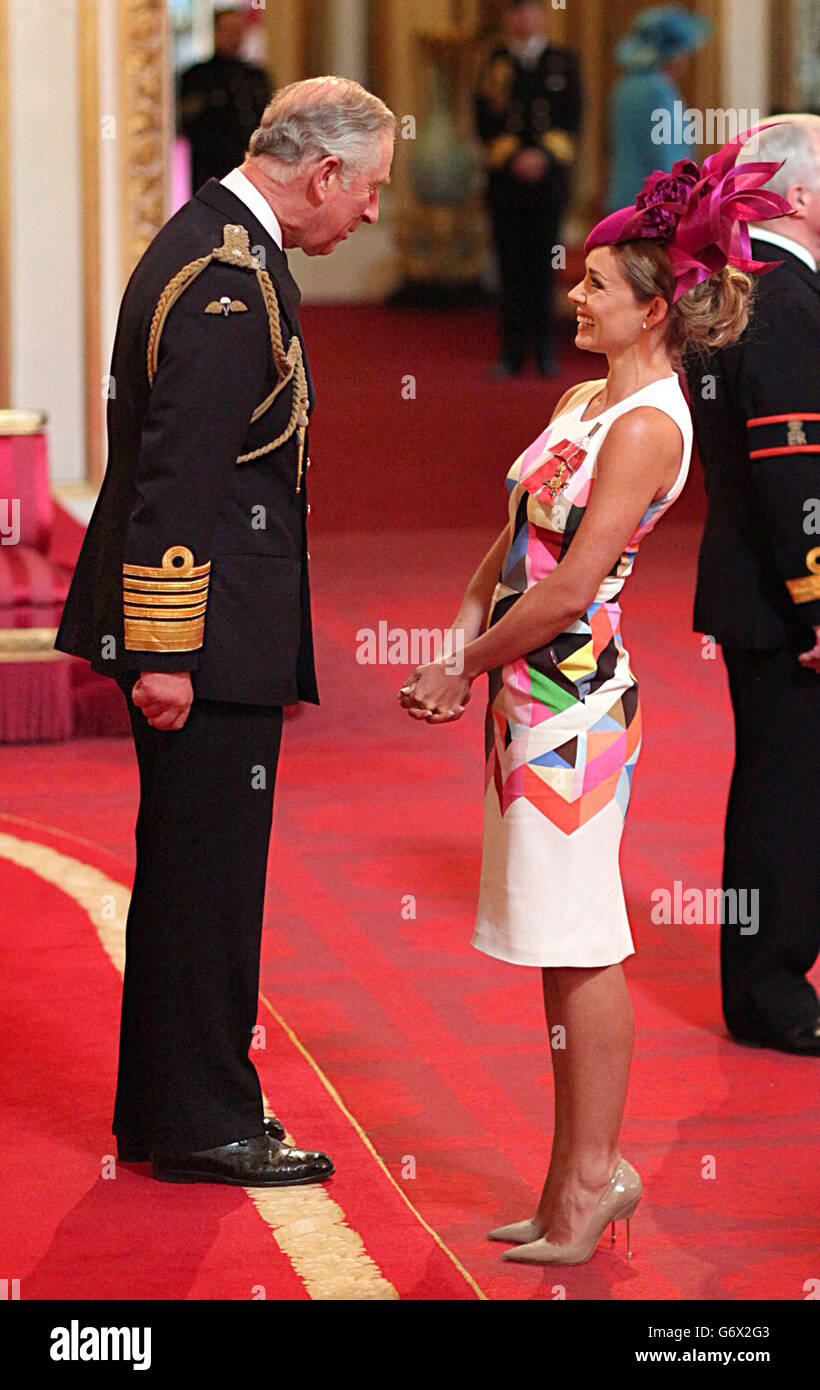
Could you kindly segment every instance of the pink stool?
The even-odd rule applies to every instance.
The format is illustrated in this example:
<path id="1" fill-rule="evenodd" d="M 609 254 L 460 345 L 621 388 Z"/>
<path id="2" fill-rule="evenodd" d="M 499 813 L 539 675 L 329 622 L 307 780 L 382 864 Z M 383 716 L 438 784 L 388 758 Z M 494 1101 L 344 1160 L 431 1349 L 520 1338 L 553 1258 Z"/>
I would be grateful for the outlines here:
<path id="1" fill-rule="evenodd" d="M 42 428 L 46 418 L 38 412 L 0 410 L 0 743 L 61 740 L 72 736 L 73 722 L 70 660 L 54 651 L 53 643 L 71 577 L 69 569 L 48 559 L 53 525 L 53 506 L 49 486 L 47 440 Z"/>

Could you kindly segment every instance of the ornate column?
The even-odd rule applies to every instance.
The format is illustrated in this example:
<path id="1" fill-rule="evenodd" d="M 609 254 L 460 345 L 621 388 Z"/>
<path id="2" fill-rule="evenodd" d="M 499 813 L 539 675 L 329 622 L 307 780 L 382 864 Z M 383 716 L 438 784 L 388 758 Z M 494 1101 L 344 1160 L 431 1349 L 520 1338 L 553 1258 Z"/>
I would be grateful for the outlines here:
<path id="1" fill-rule="evenodd" d="M 105 383 L 120 295 L 136 261 L 167 218 L 170 204 L 171 98 L 170 44 L 166 0 L 78 0 L 77 84 L 79 95 L 80 135 L 84 360 L 87 471 L 89 481 L 98 487 L 105 468 Z"/>
<path id="2" fill-rule="evenodd" d="M 123 280 L 127 277 L 137 260 L 167 218 L 170 201 L 171 104 L 172 88 L 168 18 L 166 0 L 119 0 L 120 103 L 119 126 L 121 200 L 121 249 Z"/>

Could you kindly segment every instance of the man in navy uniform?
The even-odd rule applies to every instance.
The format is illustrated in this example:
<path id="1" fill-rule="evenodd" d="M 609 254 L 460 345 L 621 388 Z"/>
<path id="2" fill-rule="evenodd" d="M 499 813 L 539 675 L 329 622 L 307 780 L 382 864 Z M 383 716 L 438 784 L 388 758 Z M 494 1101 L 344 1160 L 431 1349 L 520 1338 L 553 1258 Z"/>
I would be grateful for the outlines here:
<path id="1" fill-rule="evenodd" d="M 740 343 L 690 367 L 688 377 L 698 443 L 706 474 L 709 506 L 699 563 L 694 627 L 722 644 L 736 726 L 736 757 L 726 821 L 723 889 L 759 891 L 757 932 L 723 921 L 721 941 L 723 1008 L 729 1031 L 738 1041 L 810 1056 L 820 1056 L 820 1004 L 808 975 L 820 950 L 820 419 L 820 273 L 820 117 L 781 116 L 743 149 L 738 160 L 786 160 L 767 186 L 789 199 L 794 213 L 752 230 L 753 256 L 780 264 L 758 280 L 751 323 Z"/>
<path id="2" fill-rule="evenodd" d="M 221 178 L 242 161 L 250 139 L 271 96 L 271 81 L 266 70 L 242 59 L 240 53 L 248 22 L 246 12 L 233 7 L 219 10 L 213 15 L 214 54 L 209 60 L 194 65 L 180 76 L 178 108 L 181 131 L 190 141 L 192 192 L 196 192 L 209 177 Z"/>
<path id="3" fill-rule="evenodd" d="M 514 0 L 505 13 L 505 42 L 495 46 L 482 68 L 475 97 L 477 131 L 485 146 L 488 178 L 487 196 L 500 278 L 501 354 L 492 374 L 499 379 L 520 373 L 526 353 L 534 351 L 540 373 L 550 376 L 558 373 L 553 316 L 553 254 L 562 218 L 569 199 L 571 170 L 574 162 L 581 117 L 581 90 L 577 57 L 572 51 L 549 44 L 545 34 L 545 12 L 540 0 Z"/>
<path id="4" fill-rule="evenodd" d="M 257 1011 L 263 899 L 283 706 L 301 700 L 318 703 L 313 657 L 306 538 L 307 426 L 313 395 L 298 318 L 299 295 L 283 249 L 298 246 L 309 255 L 327 255 L 361 222 L 377 222 L 379 189 L 389 176 L 396 123 L 387 106 L 353 82 L 325 77 L 291 85 L 273 97 L 241 168 L 208 183 L 160 230 L 136 268 L 124 295 L 113 355 L 108 470 L 77 566 L 56 644 L 118 680 L 129 702 L 140 775 L 136 873 L 128 922 L 115 1129 L 121 1159 L 152 1159 L 155 1178 L 265 1185 L 322 1180 L 334 1171 L 327 1155 L 287 1147 L 281 1123 L 264 1119 L 260 1083 L 248 1055 Z"/>

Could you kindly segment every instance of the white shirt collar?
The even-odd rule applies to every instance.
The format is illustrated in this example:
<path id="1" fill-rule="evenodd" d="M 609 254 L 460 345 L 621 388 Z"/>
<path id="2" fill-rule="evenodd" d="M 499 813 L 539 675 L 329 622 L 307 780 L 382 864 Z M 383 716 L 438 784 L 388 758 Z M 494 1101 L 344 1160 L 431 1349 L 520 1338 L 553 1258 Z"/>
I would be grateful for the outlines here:
<path id="1" fill-rule="evenodd" d="M 792 239 L 781 234 L 755 225 L 750 228 L 750 235 L 757 239 L 771 244 L 796 256 L 808 266 L 814 272 L 818 272 L 818 265 L 816 260 L 808 249 Z"/>
<path id="2" fill-rule="evenodd" d="M 514 55 L 525 69 L 534 69 L 548 45 L 548 41 L 544 35 L 536 34 L 525 41 L 511 41 L 509 46 Z"/>
<path id="3" fill-rule="evenodd" d="M 220 182 L 237 196 L 249 209 L 269 234 L 281 250 L 283 249 L 283 239 L 281 227 L 272 208 L 263 195 L 238 168 L 234 168 Z"/>

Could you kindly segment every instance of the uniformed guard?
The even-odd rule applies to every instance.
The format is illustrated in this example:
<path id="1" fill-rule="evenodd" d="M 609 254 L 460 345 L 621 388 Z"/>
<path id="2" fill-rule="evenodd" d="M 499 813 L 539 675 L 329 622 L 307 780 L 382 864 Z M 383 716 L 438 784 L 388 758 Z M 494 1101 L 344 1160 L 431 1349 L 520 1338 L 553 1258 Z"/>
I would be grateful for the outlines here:
<path id="1" fill-rule="evenodd" d="M 271 96 L 271 81 L 267 70 L 242 59 L 240 52 L 247 25 L 247 13 L 235 8 L 218 10 L 214 16 L 214 53 L 211 59 L 188 68 L 180 77 L 178 108 L 180 129 L 189 141 L 191 149 L 191 186 L 194 193 L 211 177 L 221 178 L 242 161 L 250 139 Z"/>
<path id="2" fill-rule="evenodd" d="M 820 444 L 820 273 L 820 117 L 782 116 L 761 132 L 757 149 L 745 148 L 741 159 L 786 161 L 766 187 L 786 197 L 795 211 L 752 230 L 753 256 L 781 264 L 759 279 L 750 329 L 738 344 L 690 367 L 688 377 L 698 442 L 706 474 L 709 505 L 699 561 L 694 627 L 722 644 L 736 725 L 736 758 L 727 812 L 723 884 L 732 893 L 758 891 L 757 926 L 723 922 L 721 958 L 724 1014 L 731 1034 L 740 1041 L 806 1055 L 820 1055 L 820 1007 L 815 989 L 807 978 L 820 950 Z"/>
<path id="3" fill-rule="evenodd" d="M 506 40 L 493 48 L 482 67 L 475 97 L 476 128 L 486 150 L 488 204 L 499 271 L 501 345 L 500 358 L 492 373 L 498 379 L 519 373 L 529 351 L 534 352 L 539 370 L 546 376 L 558 373 L 553 316 L 553 254 L 570 191 L 570 175 L 575 158 L 581 117 L 581 88 L 576 54 L 546 41 L 544 6 L 536 0 L 520 0 L 507 6 L 505 17 Z"/>
<path id="4" fill-rule="evenodd" d="M 283 706 L 302 700 L 318 704 L 312 644 L 306 537 L 307 431 L 313 393 L 298 316 L 299 295 L 283 247 L 299 246 L 309 255 L 327 254 L 360 223 L 377 221 L 379 188 L 389 175 L 396 123 L 388 108 L 356 83 L 328 77 L 292 85 L 273 97 L 241 168 L 207 185 L 159 231 L 125 290 L 114 347 L 108 416 L 109 464 L 73 580 L 56 644 L 118 680 L 129 702 L 140 775 L 136 873 L 128 923 L 118 1086 L 114 1122 L 121 1159 L 152 1159 L 156 1178 L 268 1185 L 321 1180 L 333 1172 L 329 1157 L 283 1145 L 284 1128 L 276 1119 L 264 1122 L 259 1081 L 248 1054 L 256 1018 L 264 886 Z"/>

